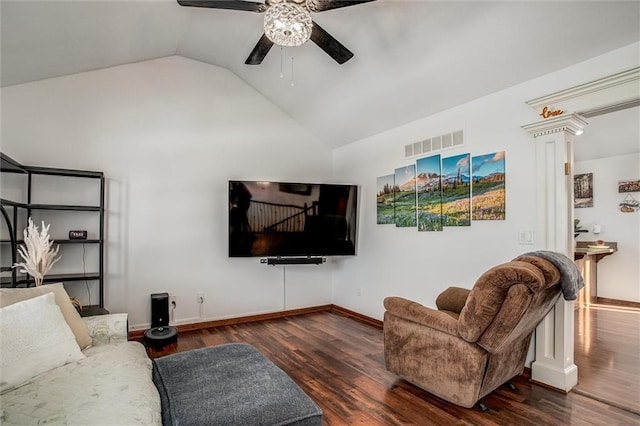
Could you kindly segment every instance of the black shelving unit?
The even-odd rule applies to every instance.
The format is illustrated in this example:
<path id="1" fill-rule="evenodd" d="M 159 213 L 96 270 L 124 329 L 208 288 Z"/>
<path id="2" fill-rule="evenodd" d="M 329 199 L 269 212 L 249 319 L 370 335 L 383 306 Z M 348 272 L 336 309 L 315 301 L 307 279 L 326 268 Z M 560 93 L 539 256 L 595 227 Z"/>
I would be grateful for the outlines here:
<path id="1" fill-rule="evenodd" d="M 50 274 L 45 276 L 43 283 L 85 281 L 92 281 L 97 280 L 99 284 L 99 297 L 98 308 L 104 308 L 104 218 L 105 178 L 102 172 L 29 166 L 23 165 L 3 153 L 0 153 L 0 171 L 3 173 L 26 174 L 26 202 L 21 202 L 0 198 L 0 209 L 4 223 L 8 230 L 9 239 L 0 239 L 0 245 L 10 244 L 11 264 L 7 265 L 5 260 L 0 267 L 1 272 L 11 272 L 11 276 L 0 277 L 0 287 L 16 287 L 33 285 L 34 281 L 29 275 L 20 274 L 10 266 L 18 261 L 18 247 L 24 242 L 18 238 L 22 236 L 22 229 L 18 229 L 19 218 L 29 218 L 34 210 L 51 211 L 68 211 L 95 212 L 99 214 L 99 223 L 98 238 L 77 240 L 65 239 L 55 239 L 55 243 L 61 246 L 79 244 L 97 244 L 99 248 L 98 271 L 90 273 L 56 274 Z M 99 179 L 99 205 L 77 205 L 32 203 L 32 179 L 34 175 L 57 176 L 91 179 Z"/>

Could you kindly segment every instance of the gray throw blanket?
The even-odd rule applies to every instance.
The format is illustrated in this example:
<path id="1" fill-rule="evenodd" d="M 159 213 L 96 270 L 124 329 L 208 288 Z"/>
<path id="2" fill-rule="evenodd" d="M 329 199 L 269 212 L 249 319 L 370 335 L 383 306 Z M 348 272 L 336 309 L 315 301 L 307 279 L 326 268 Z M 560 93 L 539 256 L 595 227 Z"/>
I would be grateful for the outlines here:
<path id="1" fill-rule="evenodd" d="M 564 299 L 568 301 L 577 299 L 578 291 L 584 287 L 584 283 L 583 278 L 575 263 L 563 254 L 551 251 L 546 251 L 542 250 L 533 252 L 525 253 L 524 256 L 536 256 L 544 259 L 552 263 L 559 271 L 561 278 L 560 283 Z"/>
<path id="2" fill-rule="evenodd" d="M 161 399 L 163 425 L 221 425 L 228 426 L 277 425 L 322 426 L 322 410 L 298 386 L 290 377 L 251 345 L 239 343 L 233 343 L 193 350 L 159 358 L 153 361 L 153 380 L 159 392 Z"/>

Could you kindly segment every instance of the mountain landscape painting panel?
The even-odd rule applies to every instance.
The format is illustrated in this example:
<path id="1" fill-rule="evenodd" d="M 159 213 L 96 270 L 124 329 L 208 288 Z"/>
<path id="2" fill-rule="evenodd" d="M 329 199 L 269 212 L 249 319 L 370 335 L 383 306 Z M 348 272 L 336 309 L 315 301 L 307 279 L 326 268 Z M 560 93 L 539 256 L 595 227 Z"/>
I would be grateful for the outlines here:
<path id="1" fill-rule="evenodd" d="M 414 227 L 417 225 L 416 214 L 416 166 L 413 164 L 395 170 L 394 199 L 394 205 L 395 221 L 396 227 Z"/>
<path id="2" fill-rule="evenodd" d="M 505 151 L 501 151 L 485 155 L 475 156 L 472 159 L 472 220 L 505 220 L 506 214 L 505 167 Z"/>
<path id="3" fill-rule="evenodd" d="M 442 231 L 443 227 L 442 207 L 441 164 L 441 154 L 431 156 L 416 160 L 416 172 L 417 202 L 418 208 L 417 219 L 418 231 Z"/>
<path id="4" fill-rule="evenodd" d="M 377 224 L 395 224 L 394 213 L 394 189 L 395 175 L 391 174 L 391 175 L 382 176 L 377 178 Z"/>
<path id="5" fill-rule="evenodd" d="M 449 157 L 442 158 L 442 204 L 443 226 L 470 226 L 471 210 L 470 153 Z"/>

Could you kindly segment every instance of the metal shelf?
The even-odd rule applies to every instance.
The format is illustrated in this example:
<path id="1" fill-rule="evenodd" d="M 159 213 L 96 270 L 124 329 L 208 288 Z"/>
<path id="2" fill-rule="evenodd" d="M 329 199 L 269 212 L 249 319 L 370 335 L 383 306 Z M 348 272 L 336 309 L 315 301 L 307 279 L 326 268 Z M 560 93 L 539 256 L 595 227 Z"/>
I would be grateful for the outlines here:
<path id="1" fill-rule="evenodd" d="M 72 205 L 41 204 L 35 204 L 15 202 L 10 200 L 0 199 L 0 203 L 6 206 L 15 207 L 33 210 L 50 210 L 73 211 L 77 211 L 98 212 L 103 210 L 101 206 Z"/>
<path id="2" fill-rule="evenodd" d="M 34 210 L 56 210 L 77 211 L 98 212 L 102 210 L 102 207 L 98 206 L 93 206 L 71 205 L 64 205 L 42 204 L 27 204 L 26 208 Z"/>
<path id="3" fill-rule="evenodd" d="M 83 243 L 91 244 L 100 243 L 101 241 L 97 239 L 58 239 L 52 238 L 53 244 L 85 244 Z M 11 240 L 0 240 L 0 243 L 11 243 Z M 16 243 L 19 244 L 24 244 L 24 240 L 17 240 Z"/>
<path id="4" fill-rule="evenodd" d="M 103 172 L 71 169 L 54 168 L 35 166 L 26 166 L 19 163 L 3 153 L 0 153 L 0 171 L 4 172 L 15 173 L 29 174 L 29 173 L 42 175 L 59 176 L 79 177 L 90 178 L 103 178 L 104 176 Z"/>
<path id="5" fill-rule="evenodd" d="M 82 281 L 97 280 L 101 279 L 101 274 L 97 272 L 93 273 L 57 274 L 52 274 L 46 275 L 43 281 L 44 284 L 48 283 L 69 282 Z M 15 283 L 17 285 L 25 284 L 29 285 L 35 282 L 33 278 L 26 276 L 21 277 L 17 277 Z M 12 280 L 11 277 L 2 277 L 0 280 L 2 287 L 6 287 L 12 284 Z"/>
<path id="6" fill-rule="evenodd" d="M 0 170 L 3 172 L 28 174 L 27 170 L 20 164 L 16 161 L 2 153 L 0 153 Z"/>
<path id="7" fill-rule="evenodd" d="M 0 204 L 4 206 L 15 207 L 23 208 L 27 208 L 27 205 L 24 203 L 17 202 L 0 198 Z"/>
<path id="8" fill-rule="evenodd" d="M 4 221 L 9 231 L 10 240 L 0 240 L 2 244 L 11 243 L 12 258 L 10 262 L 15 263 L 17 258 L 17 247 L 25 242 L 17 239 L 20 233 L 14 226 L 18 221 L 19 214 L 29 216 L 33 210 L 91 212 L 99 213 L 99 233 L 98 238 L 90 239 L 68 239 L 54 240 L 54 244 L 66 245 L 81 244 L 97 244 L 99 248 L 98 271 L 90 273 L 60 274 L 50 274 L 45 277 L 44 283 L 99 280 L 99 308 L 104 308 L 104 216 L 105 180 L 103 172 L 31 166 L 23 165 L 1 152 L 0 154 L 0 172 L 7 173 L 19 173 L 27 175 L 26 189 L 27 191 L 26 202 L 19 202 L 0 198 L 0 207 Z M 34 175 L 59 176 L 80 178 L 99 179 L 100 205 L 73 205 L 33 203 L 31 198 Z M 33 279 L 24 274 L 18 274 L 15 269 L 6 266 L 2 266 L 1 272 L 11 272 L 11 276 L 0 278 L 0 286 L 5 287 L 28 286 L 34 283 Z M 13 211 L 11 216 L 4 207 L 12 207 Z"/>
<path id="9" fill-rule="evenodd" d="M 79 313 L 81 317 L 85 317 L 92 316 L 109 314 L 109 311 L 96 305 L 90 305 L 86 306 L 83 306 L 80 312 Z"/>

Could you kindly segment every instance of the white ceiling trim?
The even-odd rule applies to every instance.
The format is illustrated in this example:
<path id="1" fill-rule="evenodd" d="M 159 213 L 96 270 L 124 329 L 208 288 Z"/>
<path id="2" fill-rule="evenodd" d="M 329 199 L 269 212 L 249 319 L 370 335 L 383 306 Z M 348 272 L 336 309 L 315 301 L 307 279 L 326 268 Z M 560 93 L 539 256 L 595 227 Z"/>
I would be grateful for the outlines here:
<path id="1" fill-rule="evenodd" d="M 568 112 L 585 113 L 589 111 L 609 109 L 622 105 L 632 105 L 640 101 L 640 66 L 632 69 L 615 74 L 590 82 L 527 101 L 528 105 L 538 111 L 545 107 Z"/>

